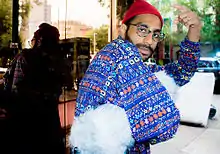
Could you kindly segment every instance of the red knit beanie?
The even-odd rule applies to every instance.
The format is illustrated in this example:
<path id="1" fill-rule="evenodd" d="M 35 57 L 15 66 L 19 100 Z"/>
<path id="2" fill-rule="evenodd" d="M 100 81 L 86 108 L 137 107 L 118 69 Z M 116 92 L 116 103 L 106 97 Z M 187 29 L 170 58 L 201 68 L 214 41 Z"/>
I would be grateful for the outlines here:
<path id="1" fill-rule="evenodd" d="M 138 15 L 145 14 L 153 14 L 159 17 L 160 20 L 162 25 L 163 25 L 163 19 L 161 15 L 157 9 L 153 6 L 144 0 L 135 0 L 135 1 L 130 7 L 125 14 L 124 18 L 122 22 L 122 24 L 123 24 L 130 19 Z"/>

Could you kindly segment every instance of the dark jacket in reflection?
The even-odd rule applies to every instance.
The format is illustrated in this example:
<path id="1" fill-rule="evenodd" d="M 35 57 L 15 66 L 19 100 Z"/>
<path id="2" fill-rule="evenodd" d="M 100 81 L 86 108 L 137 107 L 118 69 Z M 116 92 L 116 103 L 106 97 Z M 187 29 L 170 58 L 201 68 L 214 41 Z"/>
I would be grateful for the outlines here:
<path id="1" fill-rule="evenodd" d="M 12 121 L 11 132 L 13 144 L 16 147 L 13 152 L 25 154 L 46 154 L 50 153 L 57 154 L 64 154 L 64 147 L 63 136 L 60 122 L 58 109 L 59 97 L 62 91 L 62 87 L 70 77 L 69 67 L 67 66 L 63 55 L 58 50 L 47 50 L 38 48 L 23 51 L 22 53 L 16 56 L 11 66 L 5 75 L 5 90 L 16 95 L 16 101 L 12 103 L 12 108 L 15 108 L 12 113 Z"/>

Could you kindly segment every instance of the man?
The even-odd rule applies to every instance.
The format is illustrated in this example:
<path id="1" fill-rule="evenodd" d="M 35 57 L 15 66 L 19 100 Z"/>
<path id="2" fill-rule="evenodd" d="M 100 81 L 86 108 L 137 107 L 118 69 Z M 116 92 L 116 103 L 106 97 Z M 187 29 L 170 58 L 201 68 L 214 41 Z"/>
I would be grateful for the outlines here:
<path id="1" fill-rule="evenodd" d="M 80 153 L 111 154 L 135 153 L 150 154 L 150 144 L 154 144 L 165 141 L 173 137 L 177 130 L 179 124 L 180 118 L 179 112 L 173 101 L 175 92 L 178 87 L 187 84 L 193 76 L 196 69 L 198 60 L 200 56 L 199 42 L 201 26 L 201 22 L 195 13 L 180 5 L 173 6 L 181 12 L 175 22 L 183 24 L 189 28 L 187 36 L 180 44 L 181 51 L 179 60 L 164 66 L 150 65 L 145 65 L 143 61 L 151 57 L 159 42 L 165 38 L 162 32 L 163 20 L 159 12 L 151 5 L 143 0 L 136 0 L 129 8 L 124 17 L 120 30 L 120 36 L 115 40 L 106 46 L 95 56 L 83 78 L 78 92 L 76 112 L 75 114 L 76 118 L 71 129 L 70 142 Z"/>
<path id="2" fill-rule="evenodd" d="M 19 54 L 18 54 L 12 62 L 12 65 L 8 69 L 4 76 L 5 82 L 5 92 L 7 92 L 11 95 L 16 94 L 16 102 L 12 102 L 7 111 L 11 116 L 9 137 L 15 143 L 12 149 L 8 149 L 7 153 L 37 154 L 46 154 L 50 153 L 57 154 L 65 154 L 65 146 L 63 140 L 63 132 L 60 121 L 58 108 L 59 98 L 62 92 L 62 87 L 65 83 L 66 77 L 71 72 L 66 72 L 66 66 L 63 54 L 59 49 L 59 32 L 57 28 L 48 24 L 44 23 L 39 26 L 39 29 L 34 34 L 33 48 L 24 50 Z"/>

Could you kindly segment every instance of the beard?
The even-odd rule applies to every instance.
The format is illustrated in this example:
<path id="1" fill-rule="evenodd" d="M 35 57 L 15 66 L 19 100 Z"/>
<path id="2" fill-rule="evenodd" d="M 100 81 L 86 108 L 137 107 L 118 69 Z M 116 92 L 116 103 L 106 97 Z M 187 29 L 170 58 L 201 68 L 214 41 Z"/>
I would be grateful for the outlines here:
<path id="1" fill-rule="evenodd" d="M 154 49 L 149 45 L 142 43 L 140 43 L 134 44 L 131 39 L 126 32 L 125 39 L 132 43 L 137 47 L 139 52 L 141 56 L 143 61 L 145 61 L 149 59 L 151 56 L 152 58 L 153 52 L 154 54 Z"/>

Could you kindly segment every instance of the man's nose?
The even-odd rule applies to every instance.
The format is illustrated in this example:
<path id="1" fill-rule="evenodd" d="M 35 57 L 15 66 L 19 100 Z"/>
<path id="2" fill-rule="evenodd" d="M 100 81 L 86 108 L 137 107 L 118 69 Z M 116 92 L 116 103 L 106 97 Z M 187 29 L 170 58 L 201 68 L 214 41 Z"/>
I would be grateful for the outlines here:
<path id="1" fill-rule="evenodd" d="M 152 45 L 153 41 L 152 37 L 153 33 L 151 32 L 144 38 L 144 42 L 146 45 L 146 43 L 150 45 Z"/>

